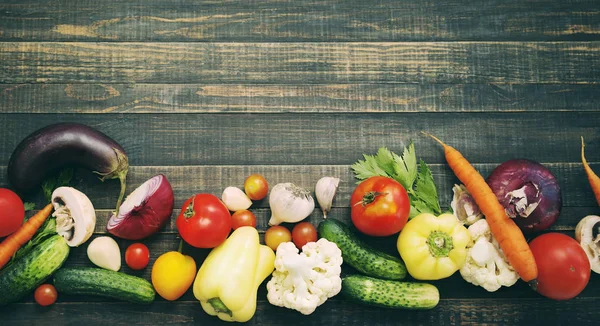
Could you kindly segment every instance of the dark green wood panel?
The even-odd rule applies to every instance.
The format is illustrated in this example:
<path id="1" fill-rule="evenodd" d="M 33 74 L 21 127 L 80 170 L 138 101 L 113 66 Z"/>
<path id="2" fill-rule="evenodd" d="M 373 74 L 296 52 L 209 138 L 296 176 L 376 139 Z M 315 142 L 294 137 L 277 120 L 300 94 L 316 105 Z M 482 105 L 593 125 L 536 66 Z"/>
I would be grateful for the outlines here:
<path id="1" fill-rule="evenodd" d="M 360 43 L 109 43 L 72 43 L 0 42 L 0 62 L 4 63 L 0 75 L 0 83 L 129 83 L 133 82 L 162 83 L 267 83 L 272 84 L 311 83 L 488 83 L 492 82 L 527 83 L 597 83 L 600 72 L 599 42 L 484 42 Z"/>
<path id="2" fill-rule="evenodd" d="M 352 112 L 457 112 L 524 111 L 600 111 L 600 84 L 490 84 L 343 84 L 311 85 L 278 85 L 178 84 L 0 84 L 0 112 L 5 113 L 197 113 L 220 112 L 261 113 L 291 112 L 300 113 L 323 112 L 341 113 Z"/>
<path id="3" fill-rule="evenodd" d="M 315 183 L 323 176 L 333 176 L 342 179 L 332 207 L 349 207 L 351 194 L 357 184 L 349 165 L 325 166 L 300 165 L 280 166 L 258 166 L 197 166 L 131 167 L 128 177 L 127 193 L 131 192 L 149 178 L 160 173 L 166 175 L 172 186 L 175 197 L 175 205 L 178 210 L 186 199 L 196 193 L 210 193 L 220 197 L 224 188 L 231 186 L 243 188 L 244 179 L 253 172 L 264 175 L 271 187 L 280 182 L 291 182 L 314 192 Z M 563 191 L 563 205 L 569 207 L 595 207 L 596 203 L 582 166 L 578 163 L 544 163 L 556 177 Z M 87 194 L 93 202 L 96 209 L 113 209 L 119 192 L 119 183 L 115 180 L 108 180 L 102 183 L 90 171 L 78 170 L 73 186 Z M 438 189 L 441 205 L 448 208 L 452 199 L 452 186 L 459 182 L 450 169 L 444 164 L 430 164 Z M 476 168 L 485 178 L 499 163 L 475 164 Z M 268 208 L 268 198 L 255 202 L 253 208 Z M 0 185 L 7 185 L 6 168 L 1 167 Z M 36 195 L 30 198 L 42 206 L 41 191 Z M 600 164 L 592 164 L 592 168 L 600 172 Z M 575 217 L 564 225 L 574 225 Z"/>
<path id="4" fill-rule="evenodd" d="M 580 136 L 584 136 L 588 145 L 588 161 L 594 162 L 600 161 L 600 138 L 598 132 L 599 114 L 591 112 L 474 113 L 436 113 L 346 114 L 273 114 L 262 115 L 244 114 L 144 114 L 132 115 L 118 114 L 106 115 L 52 114 L 4 114 L 0 116 L 0 136 L 4 141 L 0 143 L 0 165 L 6 165 L 15 146 L 31 132 L 49 124 L 64 121 L 77 121 L 94 127 L 110 136 L 122 145 L 129 154 L 131 165 L 175 166 L 188 165 L 328 165 L 337 164 L 348 165 L 356 161 L 364 153 L 375 153 L 378 147 L 385 146 L 398 151 L 413 138 L 419 156 L 429 163 L 443 163 L 443 150 L 434 141 L 419 133 L 423 130 L 431 132 L 457 148 L 473 163 L 498 163 L 513 158 L 521 157 L 543 162 L 580 162 Z"/>
<path id="5" fill-rule="evenodd" d="M 539 0 L 533 5 L 528 1 L 509 0 L 499 1 L 438 0 L 425 2 L 404 0 L 362 1 L 327 0 L 323 1 L 189 1 L 178 1 L 176 6 L 171 1 L 159 0 L 139 2 L 111 1 L 53 1 L 29 0 L 25 1 L 4 1 L 0 6 L 0 39 L 9 40 L 94 41 L 98 40 L 121 41 L 324 41 L 388 41 L 477 40 L 598 40 L 600 33 L 598 3 L 592 0 L 572 1 Z"/>
<path id="6" fill-rule="evenodd" d="M 599 297 L 591 297 L 563 302 L 559 302 L 541 298 L 519 299 L 457 299 L 443 298 L 435 311 L 425 311 L 389 310 L 333 300 L 326 302 L 310 316 L 302 316 L 298 312 L 262 303 L 258 305 L 255 317 L 247 325 L 306 325 L 310 324 L 335 325 L 362 325 L 364 320 L 370 325 L 421 325 L 425 324 L 440 325 L 470 324 L 505 325 L 524 324 L 522 325 L 554 324 L 566 316 L 570 316 L 569 321 L 581 325 L 596 325 L 600 312 L 596 307 Z M 49 309 L 44 309 L 32 303 L 15 304 L 0 309 L 0 318 L 9 325 L 17 324 L 54 325 L 58 323 L 63 325 L 136 324 L 142 325 L 153 324 L 193 324 L 229 325 L 205 314 L 197 302 L 155 302 L 150 306 L 103 302 L 101 303 L 74 303 L 58 304 Z"/>

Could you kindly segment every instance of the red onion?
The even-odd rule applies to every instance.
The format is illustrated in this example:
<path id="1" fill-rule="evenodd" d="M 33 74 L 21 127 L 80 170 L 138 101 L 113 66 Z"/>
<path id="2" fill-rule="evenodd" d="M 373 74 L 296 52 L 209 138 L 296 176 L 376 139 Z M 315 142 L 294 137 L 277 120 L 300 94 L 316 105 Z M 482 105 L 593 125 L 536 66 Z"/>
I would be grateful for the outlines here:
<path id="1" fill-rule="evenodd" d="M 170 184 L 164 175 L 159 174 L 146 181 L 136 189 L 128 196 L 120 207 L 117 215 L 112 215 L 108 222 L 107 227 L 108 232 L 118 237 L 131 240 L 138 240 L 152 235 L 165 225 L 171 216 L 174 205 L 174 195 Z"/>
<path id="2" fill-rule="evenodd" d="M 527 233 L 544 230 L 551 226 L 558 218 L 562 204 L 560 187 L 554 175 L 544 166 L 534 161 L 523 159 L 515 159 L 504 162 L 493 170 L 487 180 L 488 184 L 505 210 L 508 216 L 512 218 L 522 231 Z"/>

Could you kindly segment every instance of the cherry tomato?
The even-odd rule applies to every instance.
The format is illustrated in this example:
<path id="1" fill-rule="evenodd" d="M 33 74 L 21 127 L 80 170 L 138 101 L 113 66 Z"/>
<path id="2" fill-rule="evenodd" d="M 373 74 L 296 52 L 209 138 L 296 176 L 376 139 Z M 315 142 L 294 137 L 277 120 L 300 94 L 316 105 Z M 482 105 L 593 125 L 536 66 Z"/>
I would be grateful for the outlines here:
<path id="1" fill-rule="evenodd" d="M 301 249 L 305 244 L 309 242 L 313 242 L 317 241 L 317 231 L 315 227 L 311 223 L 307 222 L 303 222 L 296 224 L 292 230 L 292 239 L 297 248 Z"/>
<path id="2" fill-rule="evenodd" d="M 177 229 L 183 240 L 192 246 L 199 248 L 213 248 L 224 242 L 231 230 L 232 221 L 230 212 L 222 201 L 217 197 L 211 194 L 196 194 L 187 200 L 183 205 L 180 213 L 176 221 Z"/>
<path id="3" fill-rule="evenodd" d="M 132 243 L 126 250 L 125 255 L 125 259 L 126 263 L 131 269 L 135 270 L 139 270 L 143 269 L 148 265 L 150 256 L 149 254 L 149 250 L 145 244 L 139 243 Z"/>
<path id="4" fill-rule="evenodd" d="M 530 242 L 530 247 L 535 259 L 538 269 L 537 288 L 537 292 L 549 298 L 557 300 L 567 300 L 576 297 L 586 286 L 590 278 L 590 263 L 584 251 L 577 241 L 567 235 L 559 233 L 547 233 L 537 237 Z"/>
<path id="5" fill-rule="evenodd" d="M 48 306 L 56 302 L 57 298 L 57 292 L 54 286 L 50 284 L 42 284 L 35 290 L 34 294 L 34 298 L 37 303 L 42 306 Z"/>
<path id="6" fill-rule="evenodd" d="M 397 233 L 404 227 L 407 222 L 410 211 L 410 204 L 407 192 L 403 186 L 398 182 L 390 178 L 381 176 L 375 176 L 367 179 L 360 183 L 355 189 L 351 197 L 351 218 L 353 223 L 359 231 L 368 235 L 375 236 L 389 236 Z"/>
<path id="7" fill-rule="evenodd" d="M 18 195 L 9 189 L 4 188 L 0 188 L 0 212 L 3 212 L 0 215 L 0 238 L 7 236 L 17 230 L 23 223 L 25 214 L 23 202 Z"/>
<path id="8" fill-rule="evenodd" d="M 287 242 L 291 242 L 292 238 L 291 232 L 285 227 L 278 225 L 276 226 L 272 226 L 266 231 L 265 236 L 265 242 L 267 246 L 276 251 L 280 243 Z"/>
<path id="9" fill-rule="evenodd" d="M 244 186 L 245 192 L 248 197 L 252 200 L 260 200 L 266 197 L 269 189 L 268 184 L 266 180 L 262 175 L 258 174 L 252 174 L 245 179 Z"/>
<path id="10" fill-rule="evenodd" d="M 255 216 L 251 211 L 247 210 L 239 210 L 241 211 L 236 211 L 232 216 L 232 227 L 234 230 L 238 228 L 243 226 L 247 226 L 256 227 L 257 222 Z"/>

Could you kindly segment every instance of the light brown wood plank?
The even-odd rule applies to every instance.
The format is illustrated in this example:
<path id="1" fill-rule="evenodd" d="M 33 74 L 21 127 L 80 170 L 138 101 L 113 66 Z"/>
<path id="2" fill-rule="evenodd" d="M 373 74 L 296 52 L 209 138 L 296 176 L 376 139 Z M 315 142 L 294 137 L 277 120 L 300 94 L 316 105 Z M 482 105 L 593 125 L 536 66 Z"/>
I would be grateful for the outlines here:
<path id="1" fill-rule="evenodd" d="M 599 42 L 455 42 L 385 43 L 143 43 L 80 43 L 2 42 L 0 46 L 0 58 L 4 69 L 0 70 L 0 83 L 229 83 L 307 84 L 320 83 L 586 83 L 597 83 L 600 70 Z"/>
<path id="2" fill-rule="evenodd" d="M 305 113 L 346 113 L 366 112 L 375 113 L 398 112 L 478 112 L 599 111 L 600 84 L 491 84 L 362 84 L 292 85 L 276 85 L 260 84 L 256 85 L 196 84 L 0 84 L 0 112 L 5 113 L 207 113 L 277 113 L 282 112 Z"/>
<path id="3" fill-rule="evenodd" d="M 135 3 L 115 0 L 101 1 L 54 1 L 50 4 L 42 0 L 4 1 L 0 6 L 0 38 L 4 40 L 93 41 L 253 41 L 386 41 L 525 40 L 556 40 L 575 39 L 582 40 L 599 39 L 598 3 L 592 0 L 576 1 L 537 1 L 533 6 L 530 2 L 514 0 L 475 2 L 463 0 L 430 1 L 426 3 L 403 0 L 359 1 L 326 0 L 322 1 L 201 1 L 178 1 L 176 6 L 165 0 L 154 0 Z"/>

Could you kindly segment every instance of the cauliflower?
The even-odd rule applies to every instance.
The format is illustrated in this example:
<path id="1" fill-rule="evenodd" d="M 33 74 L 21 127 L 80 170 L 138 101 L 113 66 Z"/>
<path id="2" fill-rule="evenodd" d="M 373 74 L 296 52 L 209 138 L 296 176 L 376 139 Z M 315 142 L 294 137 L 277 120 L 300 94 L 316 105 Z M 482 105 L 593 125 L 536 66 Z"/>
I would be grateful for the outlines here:
<path id="1" fill-rule="evenodd" d="M 274 305 L 296 310 L 305 315 L 313 313 L 315 309 L 329 298 L 338 294 L 341 289 L 341 277 L 342 253 L 335 243 L 322 238 L 316 242 L 310 242 L 303 246 L 302 253 L 298 254 L 298 250 L 292 242 L 286 242 L 279 245 L 276 252 L 275 267 L 271 280 L 267 283 L 268 301 Z"/>
<path id="2" fill-rule="evenodd" d="M 472 243 L 467 246 L 467 258 L 465 263 L 459 271 L 464 280 L 478 286 L 482 287 L 488 291 L 493 292 L 497 290 L 502 286 L 510 287 L 516 283 L 519 278 L 519 276 L 508 262 L 497 242 L 492 235 L 487 222 L 484 218 L 469 226 L 468 230 L 472 238 Z"/>

